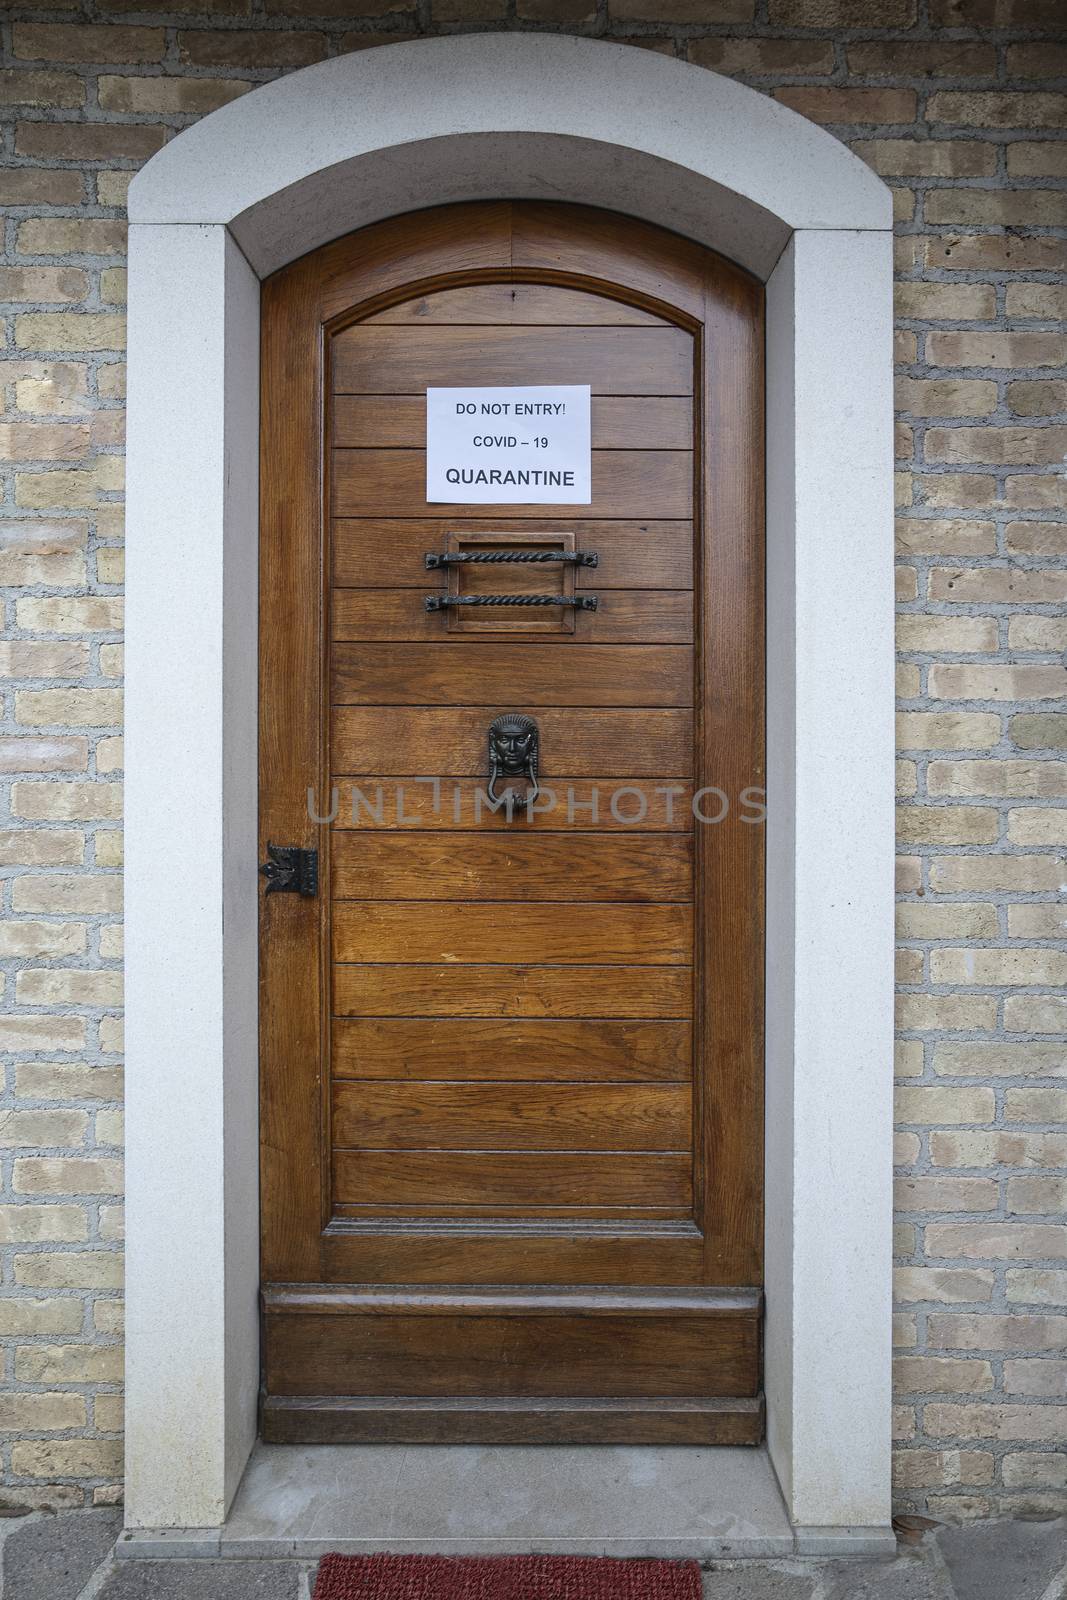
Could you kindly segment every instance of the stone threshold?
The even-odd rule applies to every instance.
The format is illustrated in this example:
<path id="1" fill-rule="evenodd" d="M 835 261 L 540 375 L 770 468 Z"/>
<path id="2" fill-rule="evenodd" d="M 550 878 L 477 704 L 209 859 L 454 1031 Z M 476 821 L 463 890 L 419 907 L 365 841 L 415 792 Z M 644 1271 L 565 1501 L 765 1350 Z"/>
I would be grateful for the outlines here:
<path id="1" fill-rule="evenodd" d="M 710 1559 L 767 1558 L 806 1555 L 869 1557 L 895 1552 L 892 1528 L 798 1528 L 791 1525 L 765 1448 L 656 1446 L 298 1446 L 256 1444 L 226 1523 L 219 1528 L 125 1529 L 114 1551 L 119 1558 L 316 1558 L 331 1551 L 352 1555 L 374 1551 L 449 1554 L 541 1553 Z"/>

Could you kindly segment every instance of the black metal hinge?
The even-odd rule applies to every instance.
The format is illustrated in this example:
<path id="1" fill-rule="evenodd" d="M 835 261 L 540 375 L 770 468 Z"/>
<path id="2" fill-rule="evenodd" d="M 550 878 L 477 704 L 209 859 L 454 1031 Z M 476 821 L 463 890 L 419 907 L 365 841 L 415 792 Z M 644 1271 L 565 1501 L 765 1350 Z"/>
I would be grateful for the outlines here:
<path id="1" fill-rule="evenodd" d="M 286 892 L 297 893 L 305 897 L 316 897 L 318 889 L 318 850 L 289 846 L 278 846 L 268 842 L 268 861 L 259 867 L 259 871 L 267 880 L 266 894 Z"/>

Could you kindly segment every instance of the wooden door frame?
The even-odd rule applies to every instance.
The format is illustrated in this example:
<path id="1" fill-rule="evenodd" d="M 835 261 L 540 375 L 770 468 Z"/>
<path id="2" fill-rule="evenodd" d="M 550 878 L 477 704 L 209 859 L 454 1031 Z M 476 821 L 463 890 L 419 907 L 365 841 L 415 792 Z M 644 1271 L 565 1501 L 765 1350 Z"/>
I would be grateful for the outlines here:
<path id="1" fill-rule="evenodd" d="M 695 695 L 697 792 L 719 789 L 730 798 L 725 820 L 694 827 L 697 926 L 694 955 L 694 1088 L 700 1237 L 648 1241 L 643 1281 L 761 1289 L 763 1228 L 763 830 L 742 808 L 741 795 L 764 787 L 763 598 L 763 290 L 756 279 L 708 250 L 646 224 L 579 206 L 499 201 L 444 207 L 382 222 L 313 253 L 264 282 L 262 293 L 260 576 L 260 860 L 272 840 L 319 850 L 320 897 L 263 897 L 260 995 L 262 1275 L 265 1285 L 390 1281 L 423 1276 L 442 1244 L 416 1223 L 387 1242 L 329 1226 L 329 824 L 315 825 L 308 815 L 308 774 L 313 774 L 319 814 L 329 810 L 327 654 L 324 608 L 329 569 L 326 453 L 330 336 L 391 304 L 435 290 L 493 281 L 545 283 L 615 295 L 689 329 L 704 387 L 695 412 L 694 592 L 699 595 Z M 582 1281 L 580 1225 L 567 1238 L 527 1242 L 531 1264 L 544 1251 L 540 1281 Z M 596 1241 L 592 1282 L 608 1244 L 599 1228 Z M 631 1256 L 642 1247 L 620 1234 L 618 1249 Z M 567 1250 L 575 1259 L 568 1275 L 560 1277 Z M 271 1315 L 285 1313 L 272 1294 Z"/>
<path id="2" fill-rule="evenodd" d="M 888 1519 L 892 924 L 892 578 L 891 209 L 888 189 L 830 135 L 739 84 L 648 53 L 590 41 L 521 34 L 458 37 L 351 54 L 266 86 L 178 136 L 136 178 L 131 190 L 129 477 L 127 865 L 127 1524 L 132 1530 L 216 1525 L 224 1517 L 254 1437 L 258 1361 L 255 1037 L 255 631 L 258 279 L 315 245 L 391 209 L 466 198 L 474 146 L 480 195 L 513 193 L 518 169 L 527 193 L 597 202 L 677 229 L 751 265 L 768 284 L 768 857 L 767 1342 L 769 1446 L 794 1523 L 878 1543 Z M 824 1177 L 833 1151 L 833 1204 Z"/>

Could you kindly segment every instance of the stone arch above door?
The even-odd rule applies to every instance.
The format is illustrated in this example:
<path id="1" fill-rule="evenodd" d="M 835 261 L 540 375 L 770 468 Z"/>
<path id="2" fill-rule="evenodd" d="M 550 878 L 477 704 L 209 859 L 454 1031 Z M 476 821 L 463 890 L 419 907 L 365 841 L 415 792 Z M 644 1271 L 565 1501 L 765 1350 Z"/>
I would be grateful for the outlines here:
<path id="1" fill-rule="evenodd" d="M 163 149 L 132 182 L 129 204 L 133 223 L 217 223 L 226 225 L 260 278 L 324 242 L 396 212 L 399 188 L 405 210 L 452 201 L 497 197 L 566 199 L 624 212 L 684 233 L 766 278 L 795 229 L 889 228 L 891 193 L 872 171 L 832 135 L 767 96 L 714 73 L 627 46 L 552 35 L 499 33 L 429 40 L 351 53 L 276 80 L 212 114 Z"/>
<path id="2" fill-rule="evenodd" d="M 254 1438 L 258 1380 L 256 1138 L 255 762 L 259 279 L 296 257 L 375 219 L 457 199 L 550 197 L 607 206 L 684 233 L 767 280 L 768 627 L 767 1388 L 769 1447 L 801 1548 L 819 1548 L 820 1530 L 859 1530 L 869 1544 L 887 1540 L 889 1507 L 889 1277 L 892 1018 L 892 568 L 890 191 L 836 140 L 757 91 L 640 49 L 545 35 L 496 33 L 396 45 L 331 60 L 260 88 L 179 135 L 131 185 L 130 302 L 127 877 L 129 1154 L 127 1520 L 131 1528 L 219 1525 L 224 1518 Z"/>

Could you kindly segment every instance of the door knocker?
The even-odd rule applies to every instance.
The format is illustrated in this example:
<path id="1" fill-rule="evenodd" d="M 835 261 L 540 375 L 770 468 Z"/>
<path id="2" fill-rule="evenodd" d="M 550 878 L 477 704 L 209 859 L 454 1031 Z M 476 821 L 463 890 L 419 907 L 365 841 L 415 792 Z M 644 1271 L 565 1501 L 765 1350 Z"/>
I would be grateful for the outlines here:
<path id="1" fill-rule="evenodd" d="M 523 714 L 507 713 L 497 717 L 490 725 L 488 731 L 489 776 L 488 797 L 493 804 L 503 800 L 509 807 L 516 799 L 529 808 L 539 794 L 538 779 L 539 731 L 535 720 Z M 497 781 L 502 777 L 506 779 L 520 776 L 525 777 L 531 786 L 520 796 L 509 784 L 499 798 L 496 792 Z"/>

